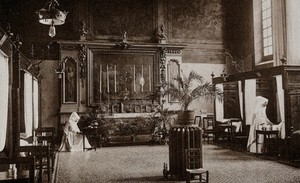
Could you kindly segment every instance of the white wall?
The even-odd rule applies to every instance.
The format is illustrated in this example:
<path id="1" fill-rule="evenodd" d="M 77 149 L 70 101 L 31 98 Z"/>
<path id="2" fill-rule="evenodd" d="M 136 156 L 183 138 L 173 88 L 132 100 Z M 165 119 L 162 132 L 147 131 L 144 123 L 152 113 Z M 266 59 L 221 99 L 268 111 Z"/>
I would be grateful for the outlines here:
<path id="1" fill-rule="evenodd" d="M 287 0 L 286 3 L 286 12 L 287 40 L 287 56 L 288 64 L 291 65 L 299 65 L 300 63 L 300 56 L 299 52 L 300 48 L 300 10 L 299 12 L 300 6 L 300 1 L 298 0 Z"/>

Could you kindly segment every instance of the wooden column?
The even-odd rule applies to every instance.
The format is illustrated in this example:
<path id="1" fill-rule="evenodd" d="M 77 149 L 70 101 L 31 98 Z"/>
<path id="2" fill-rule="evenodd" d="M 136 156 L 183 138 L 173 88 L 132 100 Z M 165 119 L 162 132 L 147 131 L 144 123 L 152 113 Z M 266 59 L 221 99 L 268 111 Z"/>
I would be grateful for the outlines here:
<path id="1" fill-rule="evenodd" d="M 17 147 L 19 147 L 20 143 L 20 104 L 21 106 L 20 97 L 20 80 L 21 82 L 20 73 L 20 53 L 19 49 L 22 43 L 19 41 L 19 37 L 17 35 L 13 47 L 13 75 L 12 80 L 13 78 L 12 89 L 12 115 L 13 113 L 12 119 L 13 125 L 12 123 L 13 133 L 12 131 L 13 137 L 13 156 L 17 157 Z"/>

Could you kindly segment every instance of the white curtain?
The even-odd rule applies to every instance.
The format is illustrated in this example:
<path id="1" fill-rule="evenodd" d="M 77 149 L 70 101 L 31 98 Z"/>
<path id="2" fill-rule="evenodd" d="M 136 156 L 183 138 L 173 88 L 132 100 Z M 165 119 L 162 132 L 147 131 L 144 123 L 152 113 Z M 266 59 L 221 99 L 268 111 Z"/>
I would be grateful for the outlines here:
<path id="1" fill-rule="evenodd" d="M 28 73 L 25 72 L 24 75 L 24 111 L 25 127 L 25 131 L 26 137 L 32 136 L 33 120 L 33 88 L 33 84 L 32 80 L 33 80 L 32 76 Z"/>
<path id="2" fill-rule="evenodd" d="M 240 81 L 238 81 L 238 90 L 239 98 L 240 108 L 241 118 L 244 119 L 243 114 L 243 95 L 242 86 L 242 82 Z"/>
<path id="3" fill-rule="evenodd" d="M 253 112 L 255 107 L 256 95 L 256 79 L 247 79 L 249 80 L 245 80 L 245 109 L 246 125 L 251 125 L 252 123 Z"/>
<path id="4" fill-rule="evenodd" d="M 222 121 L 224 118 L 224 113 L 223 100 L 218 100 L 218 99 L 217 97 L 215 101 L 216 115 L 215 113 L 216 117 L 217 122 L 218 121 Z M 223 91 L 223 84 L 216 84 L 216 88 L 220 90 L 222 93 Z"/>
<path id="5" fill-rule="evenodd" d="M 284 91 L 282 83 L 282 75 L 276 75 L 275 78 L 276 78 L 277 92 L 277 98 L 279 110 L 280 119 L 282 123 L 281 124 L 280 136 L 283 140 L 285 137 L 285 116 L 284 99 Z"/>
<path id="6" fill-rule="evenodd" d="M 34 129 L 37 129 L 38 128 L 39 114 L 39 96 L 38 81 L 39 80 L 35 79 L 33 81 L 33 113 L 34 125 Z"/>
<path id="7" fill-rule="evenodd" d="M 1 99 L 0 106 L 0 127 L 0 151 L 2 151 L 4 149 L 6 140 L 6 136 L 8 119 L 8 107 L 9 87 L 9 69 L 8 58 L 0 51 L 0 95 Z"/>

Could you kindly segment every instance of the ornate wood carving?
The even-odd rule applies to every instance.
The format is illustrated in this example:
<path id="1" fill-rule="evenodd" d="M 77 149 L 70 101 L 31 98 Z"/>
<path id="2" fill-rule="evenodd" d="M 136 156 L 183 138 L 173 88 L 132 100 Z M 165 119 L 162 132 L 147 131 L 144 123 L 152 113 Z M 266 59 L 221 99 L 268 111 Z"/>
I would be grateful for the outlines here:
<path id="1" fill-rule="evenodd" d="M 88 81 L 89 105 L 93 106 L 105 103 L 130 101 L 135 102 L 142 100 L 147 100 L 147 96 L 153 91 L 153 86 L 157 81 L 158 55 L 159 53 L 157 49 L 141 50 L 124 50 L 118 51 L 114 50 L 92 49 L 89 50 L 88 69 Z"/>
<path id="2" fill-rule="evenodd" d="M 62 50 L 68 50 L 71 51 L 69 50 L 74 50 L 78 49 L 78 46 L 76 45 L 61 45 L 60 48 Z"/>
<path id="3" fill-rule="evenodd" d="M 166 56 L 167 49 L 166 48 L 162 48 L 161 50 L 160 57 L 160 71 L 161 83 L 164 85 L 166 82 L 166 59 L 167 59 Z"/>
<path id="4" fill-rule="evenodd" d="M 80 45 L 80 49 L 78 57 L 80 62 L 80 76 L 82 87 L 84 87 L 86 77 L 87 59 L 87 47 L 86 49 L 85 45 Z"/>
<path id="5" fill-rule="evenodd" d="M 177 49 L 169 49 L 165 52 L 169 54 L 176 54 L 180 55 L 182 53 L 181 50 Z"/>

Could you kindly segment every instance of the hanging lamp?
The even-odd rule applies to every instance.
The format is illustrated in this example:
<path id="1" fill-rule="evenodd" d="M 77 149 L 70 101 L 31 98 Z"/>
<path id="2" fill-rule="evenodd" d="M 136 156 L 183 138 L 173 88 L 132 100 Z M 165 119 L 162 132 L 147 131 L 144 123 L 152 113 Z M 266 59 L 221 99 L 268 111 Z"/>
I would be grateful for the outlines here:
<path id="1" fill-rule="evenodd" d="M 57 1 L 58 0 L 49 0 L 46 4 L 44 8 L 42 8 L 36 12 L 38 14 L 39 20 L 40 23 L 46 25 L 50 25 L 49 31 L 49 35 L 50 37 L 54 37 L 56 34 L 55 24 L 56 25 L 63 25 L 65 22 L 66 17 L 68 13 L 67 11 L 57 9 L 56 7 L 60 5 L 59 4 Z"/>

